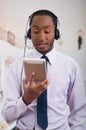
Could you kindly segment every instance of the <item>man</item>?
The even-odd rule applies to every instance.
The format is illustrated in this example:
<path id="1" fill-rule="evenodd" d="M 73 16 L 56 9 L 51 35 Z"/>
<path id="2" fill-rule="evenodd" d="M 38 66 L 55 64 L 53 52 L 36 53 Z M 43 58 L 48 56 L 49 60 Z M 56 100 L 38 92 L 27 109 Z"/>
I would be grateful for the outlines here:
<path id="1" fill-rule="evenodd" d="M 57 29 L 58 19 L 53 13 L 47 10 L 38 10 L 31 15 L 30 20 L 30 28 L 28 31 L 27 35 L 29 39 L 31 39 L 34 46 L 34 48 L 27 56 L 27 57 L 36 58 L 40 58 L 44 55 L 48 56 L 47 69 L 47 79 L 41 82 L 35 83 L 34 79 L 35 75 L 33 71 L 31 79 L 29 83 L 26 80 L 24 75 L 24 71 L 22 72 L 22 59 L 16 61 L 11 65 L 9 69 L 8 74 L 6 85 L 6 90 L 4 94 L 4 98 L 3 115 L 6 121 L 9 123 L 12 121 L 17 120 L 17 124 L 16 125 L 17 129 L 24 130 L 42 130 L 41 126 L 38 123 L 37 116 L 38 118 L 37 109 L 37 102 L 39 97 L 47 90 L 47 116 L 48 124 L 47 124 L 45 129 L 48 130 L 67 130 L 67 126 L 69 125 L 69 127 L 73 130 L 86 130 L 85 122 L 86 118 L 86 102 L 85 91 L 84 89 L 82 75 L 79 67 L 77 63 L 71 58 L 55 50 L 54 45 L 54 40 L 59 38 L 59 30 Z M 68 105 L 70 109 L 69 117 L 68 115 L 67 117 L 66 107 L 66 105 Z M 23 80 L 23 85 L 21 82 L 21 76 Z"/>

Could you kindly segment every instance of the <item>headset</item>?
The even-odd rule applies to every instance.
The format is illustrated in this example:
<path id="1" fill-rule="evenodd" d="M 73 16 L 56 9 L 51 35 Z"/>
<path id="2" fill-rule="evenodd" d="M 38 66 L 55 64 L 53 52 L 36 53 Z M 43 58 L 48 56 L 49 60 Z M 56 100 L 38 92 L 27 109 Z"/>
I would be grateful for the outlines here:
<path id="1" fill-rule="evenodd" d="M 28 21 L 30 22 L 27 23 L 27 27 L 29 23 L 29 28 L 31 26 L 32 22 L 34 16 L 41 15 L 46 15 L 51 16 L 52 19 L 55 25 L 55 38 L 57 41 L 60 37 L 60 33 L 61 34 L 59 29 L 56 27 L 60 26 L 60 23 L 57 16 L 55 14 L 48 10 L 39 10 L 33 13 L 33 14 L 29 16 Z M 25 38 L 28 39 L 28 38 L 31 39 L 31 28 L 27 29 L 27 28 L 26 26 L 27 31 L 26 32 Z"/>

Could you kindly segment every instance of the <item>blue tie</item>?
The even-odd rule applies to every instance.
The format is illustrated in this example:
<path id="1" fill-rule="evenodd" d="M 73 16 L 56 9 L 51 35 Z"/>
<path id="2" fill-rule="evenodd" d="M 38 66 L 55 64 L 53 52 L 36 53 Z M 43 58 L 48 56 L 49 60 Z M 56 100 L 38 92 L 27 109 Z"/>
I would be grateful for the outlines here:
<path id="1" fill-rule="evenodd" d="M 37 102 L 37 122 L 40 127 L 44 130 L 46 130 L 46 129 L 48 125 L 47 112 L 47 89 L 38 97 Z M 44 56 L 40 57 L 46 60 L 46 66 L 47 64 L 47 63 L 49 60 L 47 56 L 43 55 Z"/>

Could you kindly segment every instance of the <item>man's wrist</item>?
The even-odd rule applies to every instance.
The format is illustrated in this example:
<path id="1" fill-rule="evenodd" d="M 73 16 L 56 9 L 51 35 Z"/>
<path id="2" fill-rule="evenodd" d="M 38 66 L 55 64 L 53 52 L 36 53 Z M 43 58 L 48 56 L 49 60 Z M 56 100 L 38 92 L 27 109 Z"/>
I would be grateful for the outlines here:
<path id="1" fill-rule="evenodd" d="M 23 102 L 27 105 L 31 104 L 31 101 L 27 100 L 28 99 L 24 96 L 22 96 L 22 98 Z"/>

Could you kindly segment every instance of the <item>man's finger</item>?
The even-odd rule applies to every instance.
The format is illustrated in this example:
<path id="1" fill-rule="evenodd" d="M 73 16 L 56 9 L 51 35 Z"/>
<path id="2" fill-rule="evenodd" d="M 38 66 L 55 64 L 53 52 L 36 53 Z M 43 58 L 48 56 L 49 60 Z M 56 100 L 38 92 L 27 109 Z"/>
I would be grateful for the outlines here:
<path id="1" fill-rule="evenodd" d="M 35 72 L 33 72 L 31 76 L 31 78 L 30 82 L 34 82 L 35 76 Z"/>

